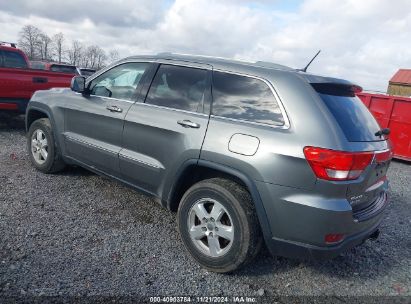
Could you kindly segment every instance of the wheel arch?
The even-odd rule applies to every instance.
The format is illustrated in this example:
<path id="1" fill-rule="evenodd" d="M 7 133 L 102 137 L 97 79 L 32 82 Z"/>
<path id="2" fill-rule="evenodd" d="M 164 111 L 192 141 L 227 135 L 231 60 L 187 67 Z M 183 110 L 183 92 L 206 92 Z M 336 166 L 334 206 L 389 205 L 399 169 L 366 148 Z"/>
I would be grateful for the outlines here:
<path id="1" fill-rule="evenodd" d="M 59 121 L 59 125 L 57 125 L 53 115 L 52 114 L 52 110 L 44 104 L 30 101 L 29 106 L 26 111 L 25 122 L 26 132 L 29 132 L 30 127 L 33 122 L 39 119 L 44 118 L 49 119 L 54 136 L 55 144 L 62 154 L 63 159 L 64 157 L 64 142 L 61 135 L 60 137 L 59 135 L 62 130 L 64 123 L 64 115 L 62 119 L 56 119 Z"/>
<path id="2" fill-rule="evenodd" d="M 43 109 L 35 108 L 28 108 L 26 114 L 25 118 L 25 122 L 26 132 L 28 132 L 30 127 L 33 122 L 39 119 L 43 118 L 47 118 L 49 119 L 51 124 L 53 125 L 53 122 L 50 115 L 47 110 Z"/>
<path id="3" fill-rule="evenodd" d="M 206 179 L 216 177 L 220 177 L 232 180 L 238 183 L 247 189 L 251 196 L 255 207 L 261 228 L 265 239 L 271 239 L 271 232 L 265 209 L 262 201 L 256 186 L 252 179 L 240 171 L 234 168 L 210 161 L 203 160 L 193 161 L 195 160 L 185 162 L 175 176 L 175 181 L 169 192 L 165 203 L 168 209 L 175 212 L 178 208 L 181 198 L 188 188 L 197 182 Z"/>

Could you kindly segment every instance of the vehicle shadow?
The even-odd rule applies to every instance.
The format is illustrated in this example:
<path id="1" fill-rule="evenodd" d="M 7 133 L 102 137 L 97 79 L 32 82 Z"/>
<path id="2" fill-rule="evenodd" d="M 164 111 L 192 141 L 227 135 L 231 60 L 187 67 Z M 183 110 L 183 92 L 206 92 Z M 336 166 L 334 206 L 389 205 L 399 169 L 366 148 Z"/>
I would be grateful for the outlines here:
<path id="1" fill-rule="evenodd" d="M 406 165 L 411 165 L 411 160 L 407 160 L 409 161 L 402 159 L 395 158 L 391 161 L 399 163 Z"/>
<path id="2" fill-rule="evenodd" d="M 79 166 L 69 165 L 71 166 L 68 166 L 62 171 L 55 173 L 56 175 L 67 176 L 79 177 L 80 176 L 87 176 L 96 175 L 95 173 Z"/>
<path id="3" fill-rule="evenodd" d="M 25 124 L 24 115 L 18 115 L 6 113 L 1 113 L 0 111 L 0 131 L 20 131 L 24 132 L 25 130 Z"/>
<path id="4" fill-rule="evenodd" d="M 308 272 L 327 276 L 336 279 L 345 279 L 355 277 L 365 280 L 370 280 L 386 275 L 392 269 L 396 262 L 389 253 L 389 249 L 384 247 L 381 240 L 375 241 L 367 241 L 363 244 L 352 249 L 331 260 L 317 261 L 302 261 L 280 257 L 273 257 L 264 245 L 260 253 L 251 264 L 234 273 L 234 275 L 244 277 L 252 276 L 257 277 L 262 277 L 266 275 L 283 273 L 299 269 L 304 269 Z"/>

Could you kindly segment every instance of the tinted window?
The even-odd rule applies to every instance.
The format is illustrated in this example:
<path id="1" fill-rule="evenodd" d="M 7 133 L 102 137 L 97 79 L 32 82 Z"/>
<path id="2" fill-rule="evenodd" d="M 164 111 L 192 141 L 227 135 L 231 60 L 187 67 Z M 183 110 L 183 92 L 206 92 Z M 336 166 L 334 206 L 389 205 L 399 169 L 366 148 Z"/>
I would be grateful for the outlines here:
<path id="1" fill-rule="evenodd" d="M 89 87 L 92 95 L 122 99 L 133 100 L 136 92 L 136 89 L 144 73 L 150 64 L 147 63 L 127 63 L 115 67 L 102 74 L 92 81 Z"/>
<path id="2" fill-rule="evenodd" d="M 3 54 L 3 65 L 4 67 L 15 68 L 27 68 L 27 64 L 24 58 L 20 53 L 16 52 L 7 51 L 3 50 L 2 52 Z"/>
<path id="3" fill-rule="evenodd" d="M 213 97 L 212 114 L 229 118 L 261 123 L 276 125 L 284 125 L 284 119 L 279 106 L 275 99 L 273 94 L 268 85 L 261 80 L 249 77 L 219 72 L 213 72 Z"/>
<path id="4" fill-rule="evenodd" d="M 312 84 L 319 94 L 319 95 L 336 120 L 348 140 L 353 142 L 368 141 L 376 141 L 380 139 L 374 135 L 380 128 L 378 124 L 372 115 L 366 107 L 361 101 L 352 91 L 349 86 L 327 85 L 321 84 Z"/>
<path id="5" fill-rule="evenodd" d="M 197 111 L 198 108 L 204 101 L 207 82 L 207 71 L 200 69 L 168 65 L 161 65 L 156 74 L 149 91 L 146 101 L 146 103 L 178 109 L 193 111 Z"/>
<path id="6" fill-rule="evenodd" d="M 50 67 L 50 71 L 57 72 L 72 74 L 78 74 L 75 66 L 57 65 L 51 65 Z"/>

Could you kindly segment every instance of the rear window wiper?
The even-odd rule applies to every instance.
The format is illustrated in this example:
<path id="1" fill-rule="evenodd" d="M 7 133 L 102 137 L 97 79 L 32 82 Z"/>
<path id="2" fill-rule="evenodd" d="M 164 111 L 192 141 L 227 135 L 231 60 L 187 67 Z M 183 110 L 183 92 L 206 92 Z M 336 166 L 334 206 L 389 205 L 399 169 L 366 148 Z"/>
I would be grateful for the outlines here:
<path id="1" fill-rule="evenodd" d="M 390 129 L 388 128 L 384 128 L 380 130 L 375 133 L 375 136 L 379 136 L 380 138 L 384 135 L 389 135 L 390 133 Z"/>

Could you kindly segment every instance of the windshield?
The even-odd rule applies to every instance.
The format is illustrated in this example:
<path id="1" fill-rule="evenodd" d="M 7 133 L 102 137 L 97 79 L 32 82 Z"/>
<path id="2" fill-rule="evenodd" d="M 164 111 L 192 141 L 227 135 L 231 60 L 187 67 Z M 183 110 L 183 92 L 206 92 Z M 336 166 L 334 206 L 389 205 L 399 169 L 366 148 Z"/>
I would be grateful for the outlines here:
<path id="1" fill-rule="evenodd" d="M 51 65 L 50 68 L 51 71 L 65 73 L 73 74 L 77 74 L 77 70 L 75 66 L 57 65 Z"/>

